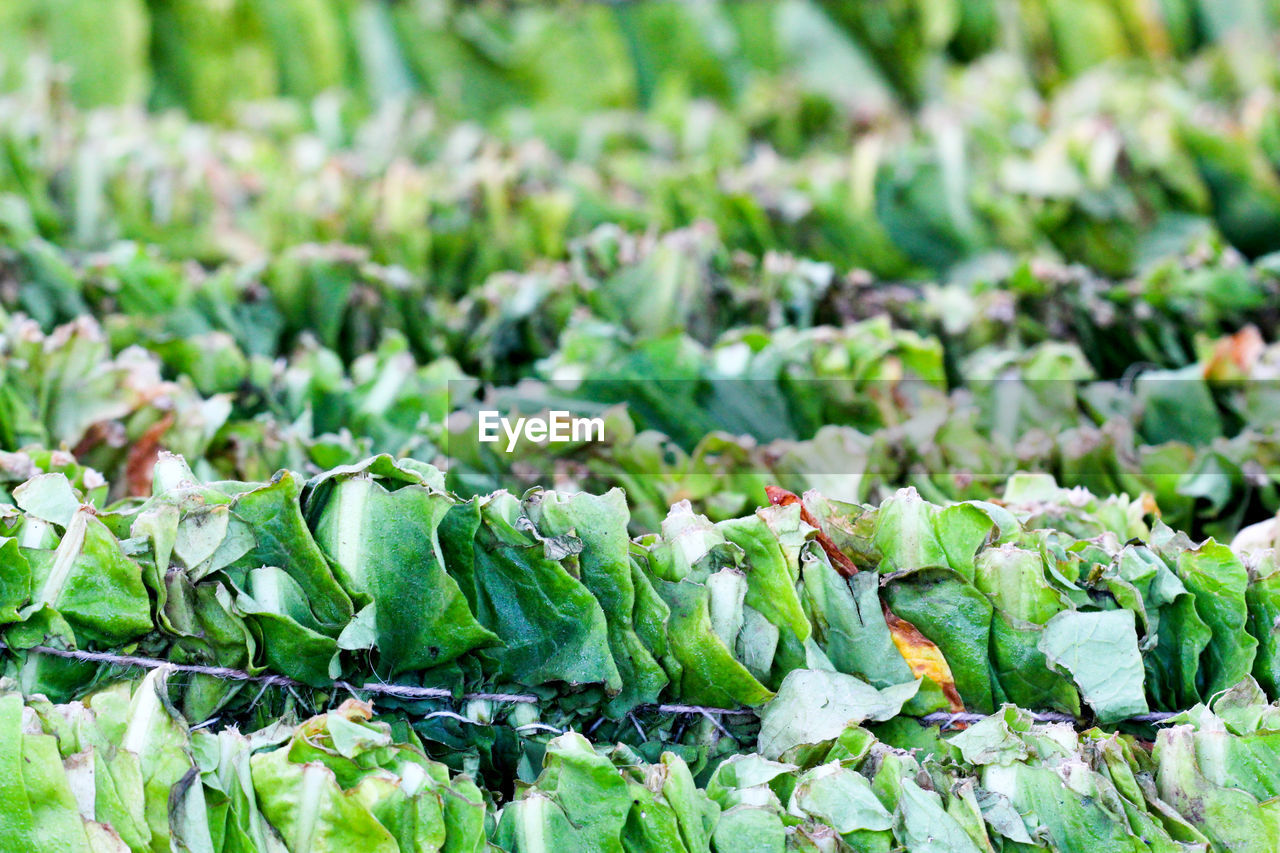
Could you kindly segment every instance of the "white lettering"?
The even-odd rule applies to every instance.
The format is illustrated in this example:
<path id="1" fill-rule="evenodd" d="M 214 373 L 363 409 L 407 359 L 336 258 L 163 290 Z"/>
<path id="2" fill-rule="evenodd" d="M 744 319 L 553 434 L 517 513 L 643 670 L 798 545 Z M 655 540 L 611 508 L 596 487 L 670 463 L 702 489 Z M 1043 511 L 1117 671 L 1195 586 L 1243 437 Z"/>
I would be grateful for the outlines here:
<path id="1" fill-rule="evenodd" d="M 525 418 L 522 417 L 517 419 L 513 430 L 508 419 L 502 418 L 502 426 L 508 437 L 507 450 L 508 453 L 513 452 L 522 427 L 525 423 Z"/>
<path id="2" fill-rule="evenodd" d="M 496 411 L 485 410 L 479 413 L 478 428 L 478 440 L 481 442 L 496 442 L 498 439 L 498 431 L 501 419 Z"/>
<path id="3" fill-rule="evenodd" d="M 561 410 L 554 410 L 550 412 L 550 432 L 547 440 L 554 442 L 564 442 L 569 441 L 571 436 L 570 431 L 571 421 L 569 417 L 569 412 Z"/>
<path id="4" fill-rule="evenodd" d="M 574 418 L 572 425 L 572 441 L 604 441 L 604 418 Z"/>
<path id="5" fill-rule="evenodd" d="M 504 435 L 507 454 L 514 451 L 522 435 L 528 441 L 541 443 L 548 442 L 576 442 L 603 441 L 605 435 L 604 420 L 600 418 L 572 417 L 567 410 L 550 410 L 548 419 L 537 417 L 530 418 L 520 417 L 513 420 L 501 416 L 498 411 L 484 410 L 479 412 L 477 423 L 477 437 L 480 442 L 490 443 L 500 441 Z"/>

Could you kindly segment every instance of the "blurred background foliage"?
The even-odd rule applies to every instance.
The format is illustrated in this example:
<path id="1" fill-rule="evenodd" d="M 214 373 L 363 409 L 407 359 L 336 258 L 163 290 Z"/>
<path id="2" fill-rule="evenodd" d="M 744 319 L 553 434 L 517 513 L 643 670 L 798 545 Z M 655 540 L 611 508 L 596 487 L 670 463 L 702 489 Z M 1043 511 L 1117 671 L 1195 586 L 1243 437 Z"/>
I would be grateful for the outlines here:
<path id="1" fill-rule="evenodd" d="M 486 121 L 531 108 L 550 119 L 614 109 L 658 109 L 673 98 L 696 97 L 741 107 L 759 87 L 785 75 L 808 96 L 846 110 L 916 109 L 946 97 L 950 71 L 997 53 L 1015 56 L 1035 87 L 1045 93 L 1098 65 L 1122 60 L 1155 69 L 1212 55 L 1205 70 L 1223 90 L 1273 80 L 1274 64 L 1265 62 L 1280 15 L 1278 0 L 788 0 L 614 0 L 610 2 L 515 2 L 444 0 L 7 0 L 0 12 L 0 36 L 9 81 L 30 54 L 43 52 L 69 68 L 71 92 L 81 106 L 145 103 L 152 108 L 182 107 L 198 120 L 227 120 L 240 102 L 280 96 L 304 99 L 338 89 L 365 106 L 410 93 L 428 96 L 446 116 Z"/>
<path id="2" fill-rule="evenodd" d="M 93 250 L 119 237 L 160 244 L 203 263 L 275 252 L 299 243 L 340 241 L 371 248 L 374 259 L 433 275 L 457 295 L 498 269 L 525 269 L 530 257 L 565 258 L 571 241 L 603 223 L 668 230 L 708 219 L 732 247 L 760 255 L 775 248 L 888 278 L 925 278 L 958 270 L 970 276 L 992 250 L 1023 254 L 1046 249 L 1114 278 L 1139 272 L 1153 258 L 1180 250 L 1208 224 L 1250 259 L 1280 249 L 1280 115 L 1276 108 L 1279 0 L 998 0 L 505 2 L 431 0 L 7 0 L 0 9 L 0 83 L 29 97 L 0 105 L 0 191 L 23 196 L 42 237 Z M 238 250 L 198 230 L 215 215 L 240 232 Z M 136 120 L 132 111 L 144 107 L 163 116 L 176 111 L 201 124 Z M 120 108 L 87 124 L 68 106 Z M 303 181 L 317 185 L 308 199 L 287 189 Z M 205 124 L 250 135 L 218 138 Z M 183 235 L 171 226 L 175 214 L 193 226 Z M 150 192 L 128 192 L 121 184 L 147 182 Z M 195 189 L 174 194 L 174 175 Z"/>
<path id="3" fill-rule="evenodd" d="M 1280 508 L 1274 397 L 1280 358 L 1280 0 L 997 0 L 510 2 L 333 0 L 6 0 L 0 7 L 0 358 L 8 388 L 0 403 L 0 450 L 61 445 L 122 484 L 161 448 L 182 451 L 205 476 L 267 477 L 275 468 L 324 469 L 376 451 L 459 461 L 452 485 L 474 493 L 513 483 L 628 488 L 642 526 L 653 528 L 673 501 L 686 498 L 720 518 L 762 502 L 765 482 L 823 488 L 858 501 L 908 482 L 939 500 L 987 495 L 1015 469 L 1052 470 L 1065 485 L 1151 493 L 1187 529 L 1229 528 Z M 619 440 L 611 445 L 522 454 L 522 471 L 459 443 L 458 401 L 501 400 L 528 414 L 565 397 L 586 414 L 610 410 Z M 1026 382 L 1028 403 L 994 392 Z"/>

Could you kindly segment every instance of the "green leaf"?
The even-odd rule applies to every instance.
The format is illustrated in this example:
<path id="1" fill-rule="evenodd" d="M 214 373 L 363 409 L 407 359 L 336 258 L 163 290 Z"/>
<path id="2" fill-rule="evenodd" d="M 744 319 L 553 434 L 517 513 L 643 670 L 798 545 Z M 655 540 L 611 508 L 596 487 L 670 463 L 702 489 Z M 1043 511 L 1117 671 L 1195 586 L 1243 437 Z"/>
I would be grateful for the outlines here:
<path id="1" fill-rule="evenodd" d="M 295 764 L 289 760 L 288 749 L 277 749 L 255 755 L 250 760 L 253 783 L 263 815 L 279 833 L 290 850 L 306 850 L 322 853 L 357 850 L 367 853 L 398 853 L 399 847 L 394 837 L 357 797 L 346 795 L 338 786 L 333 771 L 319 763 Z"/>
<path id="2" fill-rule="evenodd" d="M 760 712 L 761 725 L 757 748 L 766 758 L 776 758 L 796 745 L 818 743 L 835 738 L 848 727 L 856 726 L 867 720 L 885 721 L 899 714 L 902 707 L 919 689 L 919 680 L 879 690 L 856 678 L 839 673 L 813 670 L 795 670 L 787 675 L 775 696 Z"/>
<path id="3" fill-rule="evenodd" d="M 1246 591 L 1249 583 L 1247 572 L 1228 547 L 1210 540 L 1197 548 L 1180 552 L 1177 561 L 1177 574 L 1195 598 L 1196 611 L 1211 630 L 1212 637 L 1202 657 L 1203 675 L 1201 679 L 1202 699 L 1231 687 L 1251 673 L 1258 643 L 1246 630 L 1247 617 Z"/>
<path id="4" fill-rule="evenodd" d="M 986 597 L 955 572 L 945 568 L 914 571 L 903 576 L 884 578 L 885 586 L 883 592 L 893 613 L 912 624 L 940 649 L 954 676 L 956 687 L 967 708 L 987 713 L 995 707 L 995 699 L 990 655 L 992 607 Z"/>
<path id="5" fill-rule="evenodd" d="M 832 827 L 841 834 L 864 830 L 887 830 L 893 826 L 893 816 L 878 800 L 865 777 L 833 761 L 803 773 L 797 780 L 789 806 L 790 813 L 799 816 L 808 816 Z"/>
<path id="6" fill-rule="evenodd" d="M 774 811 L 749 805 L 738 805 L 720 814 L 714 833 L 714 850 L 720 853 L 782 853 L 786 846 L 786 831 L 780 818 Z"/>
<path id="7" fill-rule="evenodd" d="M 339 647 L 336 640 L 321 632 L 302 587 L 286 572 L 278 568 L 268 566 L 251 571 L 247 578 L 247 590 L 236 595 L 235 607 L 257 631 L 264 664 L 274 671 L 315 687 L 327 687 L 335 676 L 332 666 Z"/>
<path id="8" fill-rule="evenodd" d="M 779 526 L 797 527 L 800 523 L 800 506 L 781 508 L 791 519 L 775 518 L 773 524 L 767 523 L 758 513 L 747 517 L 719 522 L 716 527 L 728 541 L 743 549 L 748 587 L 745 603 L 761 613 L 780 629 L 786 629 L 800 645 L 810 636 L 810 627 L 797 593 L 798 567 L 791 567 L 780 540 Z"/>
<path id="9" fill-rule="evenodd" d="M 162 670 L 154 670 L 137 685 L 125 712 L 125 727 L 118 743 L 118 750 L 136 755 L 145 797 L 145 814 L 150 833 L 150 846 L 153 853 L 164 853 L 170 849 L 170 791 L 193 767 L 188 751 L 189 736 L 185 721 L 170 708 L 165 692 L 167 674 Z M 97 712 L 98 708 L 91 701 L 89 706 Z"/>
<path id="10" fill-rule="evenodd" d="M 456 506 L 445 518 L 456 517 L 446 533 L 442 524 L 442 542 L 449 571 L 470 599 L 479 622 L 502 640 L 503 646 L 481 653 L 493 660 L 495 678 L 510 678 L 531 686 L 551 681 L 579 684 L 601 683 L 620 690 L 620 676 L 609 649 L 606 620 L 598 602 L 585 587 L 558 562 L 544 556 L 542 543 L 516 526 L 522 518 L 517 500 L 500 492 L 478 505 L 480 517 L 473 542 L 459 541 L 473 510 Z"/>
<path id="11" fill-rule="evenodd" d="M 1254 797 L 1242 790 L 1216 784 L 1204 777 L 1199 765 L 1194 734 L 1190 726 L 1178 726 L 1158 732 L 1154 753 L 1156 782 L 1160 798 L 1183 815 L 1212 841 L 1216 850 L 1268 852 L 1280 846 L 1280 824 L 1273 811 L 1262 809 Z"/>
<path id="12" fill-rule="evenodd" d="M 933 567 L 949 567 L 948 556 L 934 525 L 936 508 L 926 501 L 913 489 L 902 489 L 882 504 L 876 519 L 874 542 L 883 557 L 881 572 L 908 571 Z"/>
<path id="13" fill-rule="evenodd" d="M 379 655 L 379 672 L 391 679 L 404 672 L 445 664 L 478 647 L 497 643 L 499 639 L 476 621 L 457 583 L 446 573 L 436 529 L 454 502 L 447 495 L 413 481 L 389 481 L 395 490 L 390 490 L 366 468 L 343 474 L 331 472 L 312 483 L 307 509 L 317 543 L 343 579 L 348 592 L 358 601 L 372 601 L 375 642 Z"/>
<path id="14" fill-rule="evenodd" d="M 16 539 L 8 538 L 0 540 L 0 566 L 5 567 L 0 573 L 0 625 L 18 621 L 20 609 L 29 602 L 32 590 L 32 574 L 28 562 L 21 552 Z"/>
<path id="15" fill-rule="evenodd" d="M 526 853 L 587 853 L 592 849 L 579 840 L 577 828 L 569 820 L 562 809 L 549 797 L 536 791 L 511 803 L 502 809 L 493 842 L 501 849 Z"/>
<path id="16" fill-rule="evenodd" d="M 78 642 L 118 647 L 151 631 L 152 623 L 149 597 L 143 584 L 141 567 L 123 553 L 119 541 L 89 508 L 75 512 L 55 552 L 29 550 L 26 555 L 32 571 L 33 602 L 29 610 L 45 605 L 56 610 L 71 628 Z"/>
<path id="17" fill-rule="evenodd" d="M 1131 832 L 1115 791 L 1106 780 L 1072 755 L 1057 766 L 1018 764 L 1006 768 L 996 767 L 988 769 L 982 777 L 984 787 L 1008 800 L 1021 816 L 1025 829 L 1031 829 L 1037 842 L 1047 842 L 1052 849 L 1081 853 L 1101 850 L 1138 852 L 1152 849 Z"/>
<path id="18" fill-rule="evenodd" d="M 254 547 L 228 567 L 228 571 L 239 584 L 247 572 L 263 566 L 275 566 L 287 574 L 303 592 L 305 602 L 311 610 L 322 633 L 336 636 L 354 614 L 353 602 L 339 584 L 304 521 L 299 500 L 303 484 L 295 473 L 282 471 L 268 484 L 242 492 L 237 484 L 227 484 L 226 490 L 235 497 L 231 512 L 251 527 L 255 542 Z"/>
<path id="19" fill-rule="evenodd" d="M 661 580 L 655 581 L 656 589 L 670 608 L 669 627 L 669 652 L 663 661 L 675 693 L 688 703 L 718 707 L 757 706 L 774 695 L 744 667 L 715 632 L 711 618 L 710 591 L 707 586 L 685 578 L 677 583 Z"/>
<path id="20" fill-rule="evenodd" d="M 976 561 L 975 586 L 989 597 L 996 609 L 991 624 L 991 658 L 993 671 L 1005 697 L 1021 707 L 1041 709 L 1058 709 L 1074 714 L 1079 713 L 1079 699 L 1075 687 L 1066 679 L 1050 668 L 1038 645 L 1046 622 L 1066 606 L 1063 596 L 1046 581 L 1043 560 L 1039 553 L 1003 545 L 983 550 Z"/>
<path id="21" fill-rule="evenodd" d="M 981 853 L 981 849 L 969 836 L 955 818 L 944 810 L 939 796 L 936 792 L 922 790 L 912 779 L 902 779 L 901 784 L 901 795 L 898 806 L 898 835 L 908 850 L 924 853 Z"/>
<path id="22" fill-rule="evenodd" d="M 1101 723 L 1113 722 L 1149 711 L 1143 687 L 1143 666 L 1138 646 L 1133 613 L 1125 609 L 1101 612 L 1067 611 L 1054 616 L 1046 625 L 1038 645 L 1050 664 L 1068 672 L 1080 689 L 1083 699 L 1094 711 Z"/>
<path id="23" fill-rule="evenodd" d="M 606 713 L 618 716 L 638 704 L 655 702 L 669 680 L 635 628 L 634 613 L 639 605 L 629 555 L 630 543 L 627 536 L 629 517 L 625 496 L 621 490 L 614 489 L 602 496 L 579 493 L 571 495 L 553 492 L 527 499 L 544 536 L 576 536 L 583 545 L 579 556 L 580 580 L 600 604 L 608 626 L 610 650 L 619 670 L 621 691 L 606 703 Z M 652 629 L 665 631 L 665 625 L 653 624 Z"/>
<path id="24" fill-rule="evenodd" d="M 86 853 L 91 849 L 72 793 L 65 777 L 55 738 L 44 734 L 24 734 L 22 697 L 14 692 L 0 696 L 0 801 L 0 835 L 11 850 L 68 850 Z"/>
<path id="25" fill-rule="evenodd" d="M 1116 564 L 1117 574 L 1140 594 L 1141 604 L 1128 603 L 1119 584 L 1110 584 L 1117 599 L 1127 609 L 1135 610 L 1146 622 L 1146 635 L 1155 635 L 1156 645 L 1145 653 L 1147 694 L 1168 708 L 1186 708 L 1199 700 L 1200 692 L 1197 682 L 1202 654 L 1211 640 L 1211 631 L 1198 614 L 1194 598 L 1176 574 L 1148 546 L 1130 545 L 1123 549 Z"/>
<path id="26" fill-rule="evenodd" d="M 818 642 L 836 671 L 861 678 L 877 688 L 908 683 L 916 679 L 910 667 L 895 645 L 884 616 L 880 598 L 880 576 L 873 572 L 861 572 L 849 578 L 839 575 L 831 566 L 824 553 L 817 549 L 805 555 L 802 592 Z M 927 713 L 947 707 L 947 702 L 933 682 L 927 678 L 907 706 L 910 713 Z"/>
<path id="27" fill-rule="evenodd" d="M 13 490 L 13 497 L 19 507 L 30 516 L 66 528 L 82 503 L 64 474 L 58 473 L 36 475 Z"/>
<path id="28" fill-rule="evenodd" d="M 1249 618 L 1246 630 L 1260 642 L 1252 674 L 1270 695 L 1280 695 L 1280 562 L 1276 561 L 1274 556 L 1252 571 L 1246 595 Z"/>
<path id="29" fill-rule="evenodd" d="M 544 769 L 537 782 L 538 788 L 552 796 L 567 818 L 577 829 L 574 840 L 583 850 L 622 851 L 621 835 L 631 804 L 626 783 L 609 760 L 597 754 L 586 739 L 575 733 L 568 733 L 552 740 L 547 746 Z"/>

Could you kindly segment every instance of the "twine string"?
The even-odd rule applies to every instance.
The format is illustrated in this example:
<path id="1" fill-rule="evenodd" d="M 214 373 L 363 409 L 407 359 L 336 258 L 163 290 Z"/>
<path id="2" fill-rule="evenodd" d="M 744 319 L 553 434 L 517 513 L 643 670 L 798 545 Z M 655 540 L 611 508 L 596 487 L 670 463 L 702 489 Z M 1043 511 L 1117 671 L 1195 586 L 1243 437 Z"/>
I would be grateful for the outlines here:
<path id="1" fill-rule="evenodd" d="M 59 648 L 41 645 L 16 650 L 0 641 L 0 651 L 26 651 L 68 659 L 126 667 L 183 672 L 229 680 L 261 684 L 263 691 L 272 686 L 295 688 L 311 686 L 287 676 L 276 674 L 256 674 L 229 667 L 180 663 L 144 656 Z M 477 700 L 532 704 L 542 701 L 541 697 L 531 694 L 492 692 L 473 692 L 456 694 L 449 689 L 371 682 L 360 685 L 336 679 L 331 686 L 340 690 L 414 700 L 440 699 L 457 701 Z M 714 727 L 728 735 L 718 718 L 722 716 L 756 716 L 758 711 L 747 708 L 723 708 L 683 704 L 640 705 L 636 710 L 673 715 L 700 715 L 711 721 Z M 912 718 L 924 726 L 938 725 L 944 730 L 986 719 L 989 715 L 974 713 L 935 712 Z M 1035 722 L 1079 724 L 1086 721 L 1066 713 L 1047 711 L 1024 711 Z M 1182 712 L 1153 712 L 1129 717 L 1119 722 L 1159 725 L 1177 716 Z M 483 724 L 478 721 L 450 711 L 432 711 L 424 719 L 443 717 L 471 724 Z M 515 728 L 534 730 L 561 731 L 545 724 L 531 723 Z M 633 715 L 629 715 L 634 723 L 640 725 Z"/>

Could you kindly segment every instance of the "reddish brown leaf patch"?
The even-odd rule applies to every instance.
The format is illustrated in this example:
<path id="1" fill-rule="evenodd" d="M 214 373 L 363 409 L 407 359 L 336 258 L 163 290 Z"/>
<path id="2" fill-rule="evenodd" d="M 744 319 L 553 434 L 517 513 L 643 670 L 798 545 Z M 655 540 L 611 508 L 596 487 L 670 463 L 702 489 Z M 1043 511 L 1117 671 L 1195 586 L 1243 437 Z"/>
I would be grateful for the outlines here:
<path id="1" fill-rule="evenodd" d="M 161 446 L 161 438 L 173 423 L 173 414 L 170 413 L 147 429 L 141 437 L 129 449 L 126 461 L 125 478 L 129 497 L 145 497 L 151 493 L 153 471 Z"/>

